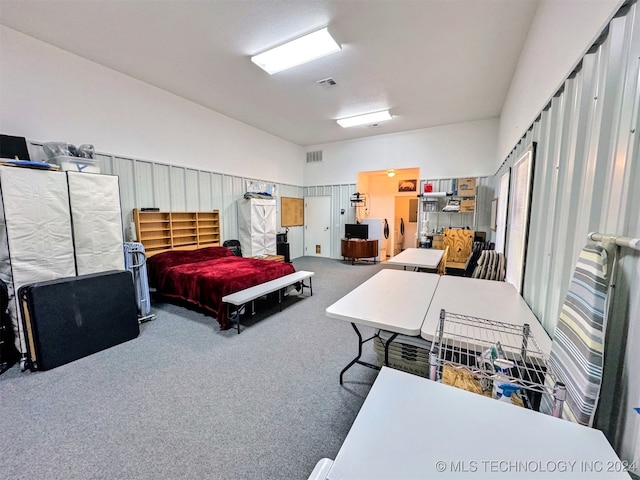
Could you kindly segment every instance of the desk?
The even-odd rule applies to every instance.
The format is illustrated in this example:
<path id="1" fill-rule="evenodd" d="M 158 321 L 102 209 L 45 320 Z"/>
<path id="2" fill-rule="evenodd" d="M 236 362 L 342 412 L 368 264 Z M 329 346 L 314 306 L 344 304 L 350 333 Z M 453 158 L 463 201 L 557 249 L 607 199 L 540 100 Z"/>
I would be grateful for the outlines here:
<path id="1" fill-rule="evenodd" d="M 526 303 L 510 283 L 453 276 L 443 276 L 438 284 L 421 330 L 420 334 L 425 340 L 433 341 L 437 331 L 441 309 L 460 314 L 508 323 L 521 326 L 526 322 L 531 326 L 531 333 L 535 338 L 542 352 L 549 355 L 552 342 L 549 336 Z"/>
<path id="2" fill-rule="evenodd" d="M 360 361 L 363 344 L 376 336 L 363 340 L 356 324 L 363 325 L 394 332 L 387 345 L 399 334 L 418 336 L 433 295 L 441 276 L 434 274 L 388 269 L 379 272 L 326 309 L 326 315 L 331 318 L 350 321 L 359 339 L 358 356 L 341 371 L 340 378 L 341 385 L 345 371 L 357 363 L 372 368 L 378 368 L 377 366 Z M 388 348 L 384 354 L 388 360 Z"/>
<path id="3" fill-rule="evenodd" d="M 623 466 L 601 431 L 481 396 L 396 370 L 383 367 L 354 422 L 327 476 L 329 480 L 359 479 L 376 480 L 430 479 L 439 478 L 497 479 L 502 480 L 520 478 L 543 479 L 630 479 L 626 472 L 607 472 L 608 467 L 620 470 Z"/>
<path id="4" fill-rule="evenodd" d="M 441 261 L 444 252 L 443 250 L 422 248 L 408 248 L 386 261 L 389 265 L 402 265 L 406 271 L 406 267 L 436 269 Z"/>

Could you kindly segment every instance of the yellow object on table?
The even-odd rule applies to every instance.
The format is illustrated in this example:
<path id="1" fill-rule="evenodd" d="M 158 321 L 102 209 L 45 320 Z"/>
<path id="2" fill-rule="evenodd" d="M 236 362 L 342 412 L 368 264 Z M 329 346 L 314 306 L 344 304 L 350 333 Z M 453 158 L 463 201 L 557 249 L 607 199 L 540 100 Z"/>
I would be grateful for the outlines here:
<path id="1" fill-rule="evenodd" d="M 479 378 L 468 369 L 464 367 L 456 368 L 450 365 L 444 365 L 442 373 L 442 383 L 474 393 L 492 398 L 492 389 L 490 389 L 483 391 Z M 524 405 L 522 399 L 518 396 L 514 394 L 511 397 L 511 403 L 515 405 L 523 407 Z"/>

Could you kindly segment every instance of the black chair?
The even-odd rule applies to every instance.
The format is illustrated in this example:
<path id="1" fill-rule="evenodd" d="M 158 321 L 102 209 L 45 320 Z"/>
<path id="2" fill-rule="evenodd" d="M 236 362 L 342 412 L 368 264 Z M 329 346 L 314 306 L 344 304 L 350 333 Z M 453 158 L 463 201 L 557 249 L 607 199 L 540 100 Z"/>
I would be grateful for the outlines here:
<path id="1" fill-rule="evenodd" d="M 472 254 L 470 260 L 467 265 L 464 276 L 468 277 L 472 277 L 474 271 L 476 267 L 481 254 L 483 250 L 490 250 L 494 249 L 488 243 L 479 241 L 473 241 Z"/>
<path id="2" fill-rule="evenodd" d="M 241 245 L 239 241 L 234 239 L 230 240 L 228 240 L 224 241 L 223 246 L 224 247 L 229 248 L 233 253 L 236 256 L 242 257 Z"/>

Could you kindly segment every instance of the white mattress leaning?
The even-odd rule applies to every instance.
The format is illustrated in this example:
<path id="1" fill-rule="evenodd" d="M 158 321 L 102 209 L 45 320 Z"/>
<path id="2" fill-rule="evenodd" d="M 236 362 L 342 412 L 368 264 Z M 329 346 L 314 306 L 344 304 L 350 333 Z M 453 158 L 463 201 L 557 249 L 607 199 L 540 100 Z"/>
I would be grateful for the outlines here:
<path id="1" fill-rule="evenodd" d="M 74 240 L 77 274 L 81 275 L 102 272 L 112 270 L 125 270 L 124 262 L 122 220 L 118 176 L 85 173 L 67 172 Z"/>
<path id="2" fill-rule="evenodd" d="M 0 259 L 0 277 L 7 285 L 9 292 L 9 310 L 16 337 L 16 346 L 21 353 L 26 353 L 26 348 L 16 295 L 21 286 L 35 282 L 51 280 L 75 275 L 75 267 L 66 173 L 62 172 L 54 172 L 12 167 L 0 167 L 0 184 L 2 192 L 2 208 L 0 213 Z"/>

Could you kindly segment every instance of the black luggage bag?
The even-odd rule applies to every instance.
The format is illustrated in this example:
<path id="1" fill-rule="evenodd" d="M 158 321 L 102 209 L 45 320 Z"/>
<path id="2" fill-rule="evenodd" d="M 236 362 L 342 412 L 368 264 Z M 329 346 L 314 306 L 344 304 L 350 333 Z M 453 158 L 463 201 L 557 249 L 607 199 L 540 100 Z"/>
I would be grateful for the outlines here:
<path id="1" fill-rule="evenodd" d="M 139 335 L 139 327 L 134 285 L 130 271 L 110 271 L 35 283 L 21 287 L 18 292 L 27 348 L 27 361 L 26 366 L 32 370 L 48 370 L 135 338 Z"/>

